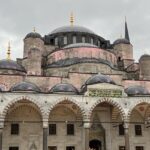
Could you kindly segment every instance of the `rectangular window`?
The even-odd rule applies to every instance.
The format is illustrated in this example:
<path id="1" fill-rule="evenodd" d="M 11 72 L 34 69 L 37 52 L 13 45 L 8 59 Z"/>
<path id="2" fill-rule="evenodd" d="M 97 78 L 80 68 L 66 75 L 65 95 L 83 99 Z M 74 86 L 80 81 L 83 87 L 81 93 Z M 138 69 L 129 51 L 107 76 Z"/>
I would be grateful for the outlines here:
<path id="1" fill-rule="evenodd" d="M 66 150 L 75 150 L 75 147 L 73 146 L 68 146 L 67 145 Z"/>
<path id="2" fill-rule="evenodd" d="M 119 146 L 119 150 L 125 150 L 125 146 Z"/>
<path id="3" fill-rule="evenodd" d="M 123 124 L 119 124 L 119 135 L 124 135 L 124 128 Z"/>
<path id="4" fill-rule="evenodd" d="M 57 150 L 57 147 L 55 146 L 50 146 L 49 145 L 48 150 Z"/>
<path id="5" fill-rule="evenodd" d="M 56 124 L 49 124 L 49 135 L 56 135 Z"/>
<path id="6" fill-rule="evenodd" d="M 19 147 L 9 147 L 9 150 L 19 150 Z"/>
<path id="7" fill-rule="evenodd" d="M 11 124 L 11 134 L 14 135 L 18 135 L 19 133 L 19 124 L 15 123 L 16 124 Z"/>
<path id="8" fill-rule="evenodd" d="M 135 135 L 140 136 L 142 135 L 142 129 L 141 125 L 135 125 Z"/>
<path id="9" fill-rule="evenodd" d="M 144 150 L 144 147 L 142 146 L 136 146 L 135 150 Z"/>
<path id="10" fill-rule="evenodd" d="M 74 124 L 67 124 L 67 135 L 74 135 Z"/>

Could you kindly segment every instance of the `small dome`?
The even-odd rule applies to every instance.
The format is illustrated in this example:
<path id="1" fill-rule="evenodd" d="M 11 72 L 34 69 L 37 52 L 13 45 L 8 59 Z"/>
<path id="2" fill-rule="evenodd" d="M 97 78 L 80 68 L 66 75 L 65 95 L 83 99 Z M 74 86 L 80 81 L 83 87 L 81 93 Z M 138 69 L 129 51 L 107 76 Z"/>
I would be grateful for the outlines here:
<path id="1" fill-rule="evenodd" d="M 5 60 L 0 60 L 0 69 L 4 69 L 13 70 L 24 72 L 26 72 L 23 66 L 22 66 L 15 61 L 11 60 L 3 59 Z"/>
<path id="2" fill-rule="evenodd" d="M 75 26 L 66 26 L 60 27 L 52 31 L 50 34 L 64 33 L 67 32 L 81 32 L 85 33 L 96 34 L 94 32 L 89 29 L 88 29 L 84 27 L 80 26 L 73 25 Z"/>
<path id="3" fill-rule="evenodd" d="M 130 96 L 137 95 L 149 95 L 150 94 L 147 89 L 143 87 L 138 85 L 133 85 L 135 86 L 131 86 L 125 89 L 125 92 L 128 93 L 126 94 Z"/>
<path id="4" fill-rule="evenodd" d="M 150 60 L 150 55 L 146 54 L 145 54 L 141 56 L 140 59 L 141 60 Z"/>
<path id="5" fill-rule="evenodd" d="M 99 48 L 97 46 L 89 43 L 76 43 L 74 44 L 70 44 L 64 47 L 64 49 L 71 48 L 75 48 L 84 47 L 97 48 Z"/>
<path id="6" fill-rule="evenodd" d="M 78 90 L 71 84 L 61 83 L 59 84 L 57 84 L 51 88 L 50 93 L 63 93 L 74 94 L 78 94 Z"/>
<path id="7" fill-rule="evenodd" d="M 100 83 L 104 83 L 115 84 L 115 83 L 109 76 L 100 74 L 96 74 L 98 75 L 95 75 L 89 78 L 85 83 L 85 85 L 90 85 Z"/>
<path id="8" fill-rule="evenodd" d="M 39 33 L 35 32 L 30 32 L 32 33 L 28 33 L 25 37 L 25 39 L 30 38 L 38 38 L 42 39 L 42 37 Z"/>
<path id="9" fill-rule="evenodd" d="M 115 40 L 113 44 L 115 45 L 120 44 L 130 44 L 130 43 L 127 39 L 123 38 L 119 38 L 121 39 L 117 39 L 116 42 Z"/>
<path id="10" fill-rule="evenodd" d="M 27 91 L 30 92 L 28 91 L 33 92 L 41 92 L 41 91 L 34 83 L 26 82 L 22 82 L 18 83 L 11 87 L 10 91 L 13 92 L 20 92 Z"/>

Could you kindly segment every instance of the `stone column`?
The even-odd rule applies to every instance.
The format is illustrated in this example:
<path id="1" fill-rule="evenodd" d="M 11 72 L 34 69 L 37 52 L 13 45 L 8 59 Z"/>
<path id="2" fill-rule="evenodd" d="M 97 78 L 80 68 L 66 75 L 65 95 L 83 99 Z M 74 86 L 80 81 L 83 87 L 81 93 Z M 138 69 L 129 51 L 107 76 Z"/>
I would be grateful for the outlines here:
<path id="1" fill-rule="evenodd" d="M 90 149 L 89 148 L 89 138 L 90 124 L 90 120 L 86 120 L 85 122 L 84 120 L 84 128 L 85 138 L 84 136 L 85 140 L 85 147 L 84 145 L 85 149 L 86 150 Z"/>
<path id="2" fill-rule="evenodd" d="M 2 150 L 2 133 L 3 129 L 1 127 L 0 132 L 0 150 Z"/>
<path id="3" fill-rule="evenodd" d="M 48 129 L 49 128 L 43 128 L 43 150 L 47 150 L 48 148 L 47 141 Z"/>
<path id="4" fill-rule="evenodd" d="M 2 145 L 3 133 L 4 123 L 4 119 L 2 118 L 0 118 L 0 150 L 2 150 Z"/>
<path id="5" fill-rule="evenodd" d="M 47 119 L 43 121 L 43 150 L 47 150 L 48 148 L 47 140 L 48 138 L 47 139 L 48 135 L 48 120 Z"/>
<path id="6" fill-rule="evenodd" d="M 124 124 L 125 138 L 125 150 L 130 150 L 130 146 L 129 137 L 129 124 L 125 122 Z"/>

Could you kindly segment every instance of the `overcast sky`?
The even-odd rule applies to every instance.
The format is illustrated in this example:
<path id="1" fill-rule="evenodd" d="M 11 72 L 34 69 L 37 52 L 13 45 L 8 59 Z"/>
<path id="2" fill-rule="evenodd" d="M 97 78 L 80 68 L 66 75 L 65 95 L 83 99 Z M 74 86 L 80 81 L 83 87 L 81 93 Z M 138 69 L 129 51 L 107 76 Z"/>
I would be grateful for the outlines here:
<path id="1" fill-rule="evenodd" d="M 37 31 L 43 36 L 47 34 L 56 28 L 65 25 L 69 25 L 69 17 L 71 12 L 73 12 L 75 17 L 75 24 L 78 25 L 84 26 L 92 30 L 99 35 L 112 42 L 121 36 L 121 33 L 124 37 L 124 19 L 126 15 L 127 17 L 128 26 L 131 42 L 134 48 L 134 57 L 137 61 L 142 54 L 149 53 L 150 54 L 150 0 L 0 0 L 0 59 L 6 58 L 7 43 L 10 39 L 12 48 L 11 55 L 12 59 L 22 57 L 23 47 L 23 40 L 26 34 L 32 31 L 35 25 Z"/>

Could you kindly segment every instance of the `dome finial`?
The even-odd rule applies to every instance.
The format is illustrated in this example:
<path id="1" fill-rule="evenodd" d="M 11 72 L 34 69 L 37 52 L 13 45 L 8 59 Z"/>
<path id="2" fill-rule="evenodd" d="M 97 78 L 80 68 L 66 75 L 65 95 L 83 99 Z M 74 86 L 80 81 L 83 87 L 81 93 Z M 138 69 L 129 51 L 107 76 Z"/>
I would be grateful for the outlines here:
<path id="1" fill-rule="evenodd" d="M 72 27 L 74 24 L 74 16 L 72 11 L 70 17 L 70 23 Z"/>
<path id="2" fill-rule="evenodd" d="M 33 32 L 35 33 L 36 32 L 36 28 L 34 26 L 33 28 Z"/>
<path id="3" fill-rule="evenodd" d="M 11 59 L 10 56 L 11 52 L 10 51 L 11 49 L 10 44 L 10 40 L 8 43 L 7 55 L 7 59 L 10 60 Z"/>

